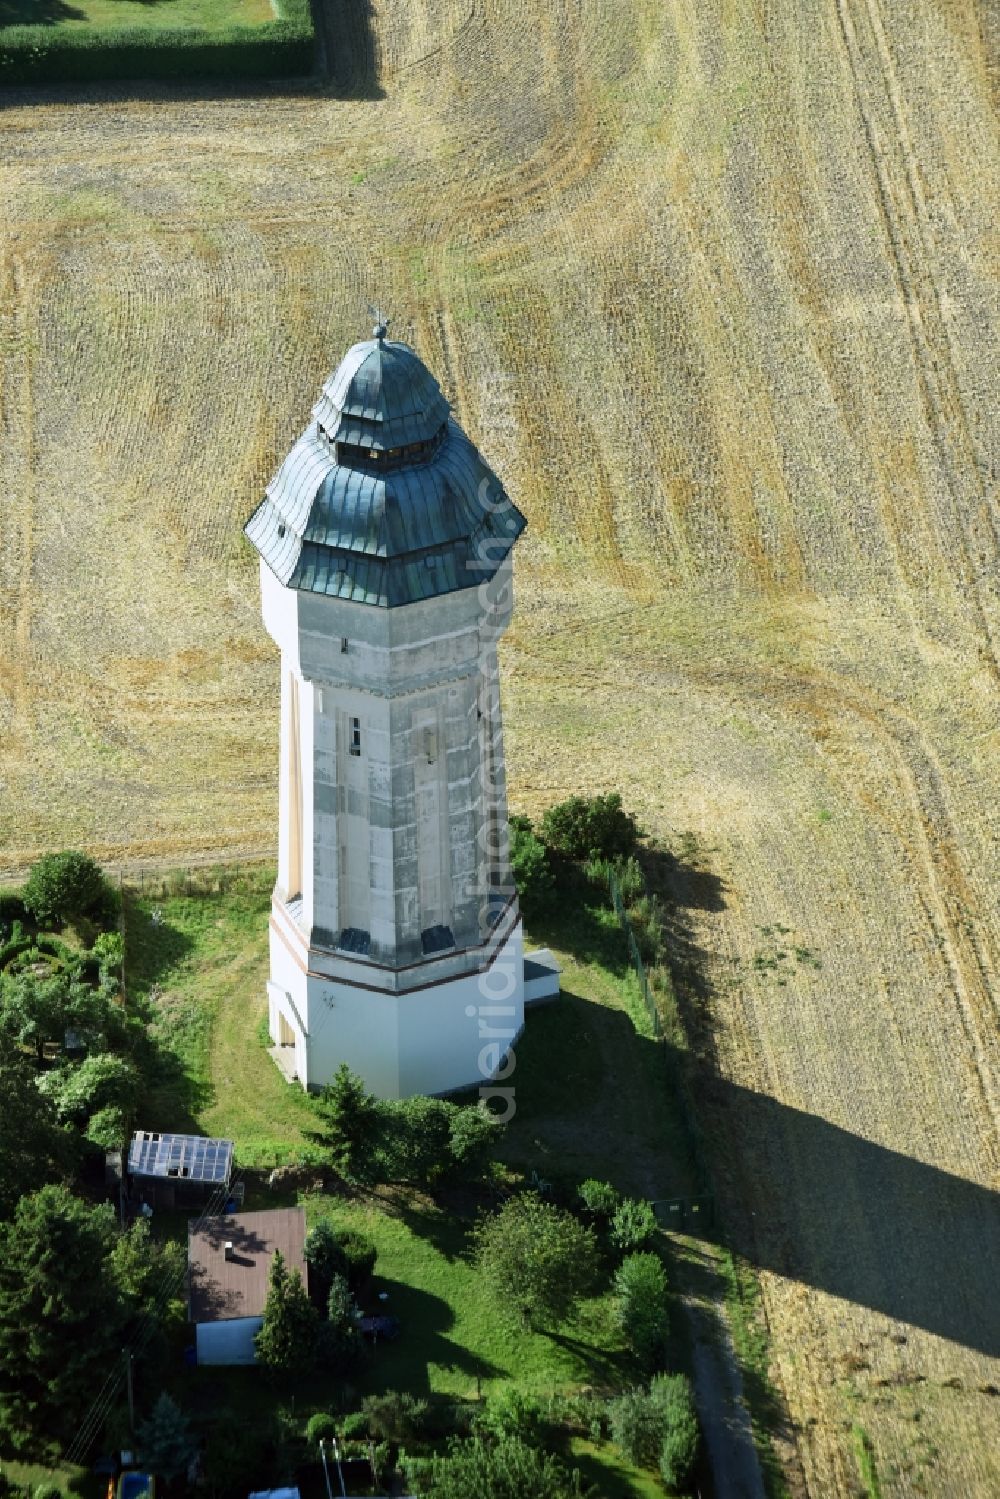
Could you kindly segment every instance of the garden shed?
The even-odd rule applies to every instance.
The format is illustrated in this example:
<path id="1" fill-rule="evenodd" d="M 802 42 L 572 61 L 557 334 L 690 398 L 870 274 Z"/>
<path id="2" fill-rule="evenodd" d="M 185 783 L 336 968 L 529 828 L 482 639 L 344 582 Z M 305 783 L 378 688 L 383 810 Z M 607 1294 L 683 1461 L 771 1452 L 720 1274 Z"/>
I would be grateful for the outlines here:
<path id="1" fill-rule="evenodd" d="M 262 1324 L 273 1257 L 279 1249 L 290 1272 L 297 1271 L 307 1286 L 307 1271 L 304 1255 L 306 1227 L 304 1208 L 298 1207 L 212 1218 L 189 1225 L 188 1252 L 189 1290 L 189 1320 L 195 1324 L 197 1364 L 249 1365 L 256 1362 L 254 1339 Z"/>
<path id="2" fill-rule="evenodd" d="M 189 1206 L 203 1206 L 214 1193 L 227 1193 L 233 1168 L 233 1141 L 198 1136 L 144 1131 L 137 1131 L 131 1141 L 128 1157 L 129 1197 L 131 1201 L 166 1209 Z"/>

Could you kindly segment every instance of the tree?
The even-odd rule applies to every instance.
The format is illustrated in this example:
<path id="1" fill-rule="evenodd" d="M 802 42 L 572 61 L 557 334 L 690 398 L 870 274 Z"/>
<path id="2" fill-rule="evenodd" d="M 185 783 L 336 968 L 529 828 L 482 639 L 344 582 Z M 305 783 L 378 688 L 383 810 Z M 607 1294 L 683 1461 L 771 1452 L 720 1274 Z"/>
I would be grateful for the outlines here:
<path id="1" fill-rule="evenodd" d="M 110 1257 L 111 1267 L 130 1326 L 134 1328 L 148 1317 L 162 1322 L 168 1316 L 171 1297 L 182 1297 L 186 1257 L 183 1247 L 172 1240 L 153 1240 L 147 1218 L 137 1217 L 127 1230 L 116 1238 Z"/>
<path id="2" fill-rule="evenodd" d="M 123 1013 L 103 984 L 96 989 L 74 974 L 63 972 L 40 976 L 26 971 L 7 979 L 0 987 L 0 1023 L 4 1032 L 20 1045 L 33 1048 L 39 1065 L 43 1062 L 46 1042 L 62 1046 L 67 1030 L 73 1029 L 90 1049 L 120 1041 L 126 1032 Z"/>
<path id="3" fill-rule="evenodd" d="M 611 1239 L 616 1248 L 623 1252 L 629 1252 L 641 1249 L 653 1239 L 657 1231 L 657 1221 L 651 1204 L 646 1200 L 625 1199 L 614 1212 L 611 1222 Z"/>
<path id="4" fill-rule="evenodd" d="M 551 848 L 569 858 L 580 860 L 588 858 L 625 859 L 633 853 L 640 835 L 635 818 L 623 810 L 620 795 L 615 793 L 590 797 L 574 796 L 549 808 L 543 816 L 541 827 L 543 839 Z"/>
<path id="5" fill-rule="evenodd" d="M 271 1264 L 268 1293 L 264 1309 L 262 1325 L 254 1340 L 258 1360 L 277 1380 L 311 1369 L 316 1361 L 319 1318 L 297 1271 L 289 1271 L 280 1250 L 276 1250 Z"/>
<path id="6" fill-rule="evenodd" d="M 506 1434 L 493 1441 L 480 1437 L 453 1441 L 447 1455 L 434 1457 L 426 1469 L 413 1475 L 420 1486 L 420 1492 L 432 1499 L 497 1499 L 581 1499 L 580 1473 L 569 1474 L 559 1459 L 528 1444 L 516 1435 Z"/>
<path id="7" fill-rule="evenodd" d="M 90 1206 L 77 1199 L 63 1186 L 49 1185 L 22 1199 L 11 1222 L 0 1228 L 0 1438 L 15 1451 L 41 1450 L 45 1444 L 60 1444 L 70 1437 L 104 1380 L 111 1360 L 119 1357 L 124 1313 L 110 1257 L 116 1236 L 115 1215 L 110 1205 Z"/>
<path id="8" fill-rule="evenodd" d="M 615 1274 L 614 1285 L 617 1301 L 616 1309 L 619 1324 L 636 1356 L 647 1369 L 655 1366 L 663 1351 L 668 1322 L 667 1301 L 667 1278 L 659 1257 L 652 1253 L 640 1253 L 627 1256 Z"/>
<path id="9" fill-rule="evenodd" d="M 36 1071 L 30 1059 L 11 1047 L 6 1038 L 0 1038 L 0 1220 L 6 1220 L 13 1214 L 21 1197 L 67 1172 L 72 1162 L 73 1148 L 68 1134 L 58 1127 L 53 1104 L 38 1091 Z"/>
<path id="10" fill-rule="evenodd" d="M 499 1310 L 515 1309 L 530 1326 L 555 1325 L 567 1316 L 577 1301 L 591 1290 L 596 1280 L 598 1259 L 595 1235 L 571 1214 L 528 1194 L 510 1200 L 498 1213 L 486 1219 L 476 1231 L 476 1256 L 480 1271 Z"/>
<path id="11" fill-rule="evenodd" d="M 367 1092 L 361 1078 L 351 1072 L 346 1063 L 342 1063 L 330 1083 L 322 1091 L 316 1103 L 324 1126 L 316 1135 L 329 1151 L 332 1163 L 341 1176 L 350 1181 L 365 1182 L 374 1179 L 377 1150 L 382 1138 L 383 1114 L 377 1098 Z"/>
<path id="12" fill-rule="evenodd" d="M 34 864 L 22 892 L 24 904 L 42 926 L 47 926 L 75 916 L 91 916 L 107 909 L 113 900 L 113 894 L 98 864 L 87 855 L 78 851 L 69 850 L 45 855 Z"/>
<path id="13" fill-rule="evenodd" d="M 20 1045 L 34 1049 L 38 1066 L 44 1061 L 44 1049 L 47 1042 L 56 1042 L 61 1046 L 70 1021 L 73 982 L 68 975 L 60 973 L 40 977 L 30 973 L 19 973 L 6 981 L 0 989 L 0 1001 L 4 1031 Z"/>
<path id="14" fill-rule="evenodd" d="M 327 1367 L 338 1373 L 346 1373 L 357 1360 L 361 1350 L 361 1337 L 358 1325 L 358 1307 L 344 1275 L 334 1274 L 327 1299 L 327 1319 L 322 1330 L 322 1358 Z"/>
<path id="15" fill-rule="evenodd" d="M 158 1396 L 150 1416 L 139 1425 L 136 1436 L 139 1456 L 144 1466 L 168 1484 L 172 1483 L 186 1473 L 198 1451 L 198 1443 L 188 1418 L 165 1391 Z"/>

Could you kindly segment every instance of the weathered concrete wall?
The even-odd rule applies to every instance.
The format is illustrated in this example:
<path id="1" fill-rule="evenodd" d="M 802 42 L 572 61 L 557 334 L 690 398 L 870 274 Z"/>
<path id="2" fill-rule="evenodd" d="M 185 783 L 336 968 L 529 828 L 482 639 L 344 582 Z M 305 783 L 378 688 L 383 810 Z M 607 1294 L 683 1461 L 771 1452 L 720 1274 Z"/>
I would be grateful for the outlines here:
<path id="1" fill-rule="evenodd" d="M 345 1059 L 382 1094 L 452 1090 L 481 1076 L 475 1027 L 464 1010 L 476 1006 L 480 971 L 501 942 L 515 968 L 522 960 L 516 902 L 494 930 L 500 908 L 488 896 L 510 896 L 502 737 L 496 682 L 496 641 L 510 618 L 509 564 L 487 585 L 391 610 L 284 589 L 262 563 L 262 606 L 266 625 L 283 652 L 279 872 L 272 937 L 271 1032 L 277 1042 L 281 1015 L 296 1034 L 296 1067 L 302 1081 L 321 1086 Z M 426 934 L 443 930 L 454 939 L 436 951 L 425 951 Z M 514 1004 L 518 1029 L 523 1019 L 523 978 L 518 967 Z"/>

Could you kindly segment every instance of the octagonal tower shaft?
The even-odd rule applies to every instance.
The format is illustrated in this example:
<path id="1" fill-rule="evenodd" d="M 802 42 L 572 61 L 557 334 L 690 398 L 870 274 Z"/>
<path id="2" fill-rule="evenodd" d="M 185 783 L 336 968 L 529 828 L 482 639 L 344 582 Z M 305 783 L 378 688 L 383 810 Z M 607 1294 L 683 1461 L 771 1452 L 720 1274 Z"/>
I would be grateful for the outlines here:
<path id="1" fill-rule="evenodd" d="M 279 871 L 272 907 L 268 1023 L 279 1065 L 306 1087 L 323 1086 L 344 1061 L 381 1097 L 448 1092 L 496 1075 L 523 1022 L 525 982 L 520 918 L 510 871 L 496 652 L 511 611 L 511 553 L 525 520 L 455 420 L 433 376 L 407 345 L 388 341 L 381 325 L 374 340 L 354 346 L 325 385 L 310 423 L 274 477 L 245 531 L 261 555 L 262 606 L 266 625 L 281 652 Z"/>
<path id="2" fill-rule="evenodd" d="M 513 895 L 508 852 L 502 731 L 497 690 L 497 642 L 510 617 L 509 564 L 484 585 L 389 611 L 287 590 L 262 566 L 264 623 L 281 650 L 281 734 L 278 898 L 312 946 L 352 956 L 378 969 L 377 986 L 398 991 L 420 984 L 424 961 L 473 962 Z"/>

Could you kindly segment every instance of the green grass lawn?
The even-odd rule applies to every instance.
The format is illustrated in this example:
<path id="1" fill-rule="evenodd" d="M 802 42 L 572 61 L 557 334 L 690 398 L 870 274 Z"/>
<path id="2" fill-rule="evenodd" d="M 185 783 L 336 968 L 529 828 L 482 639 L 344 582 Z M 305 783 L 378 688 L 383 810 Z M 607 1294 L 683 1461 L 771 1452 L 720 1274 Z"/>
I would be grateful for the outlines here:
<path id="1" fill-rule="evenodd" d="M 177 1061 L 177 1067 L 167 1066 L 147 1099 L 143 1127 L 187 1129 L 234 1139 L 242 1165 L 275 1164 L 287 1160 L 307 1144 L 306 1133 L 313 1121 L 313 1107 L 300 1089 L 286 1083 L 261 1043 L 261 1023 L 265 1016 L 271 876 L 246 879 L 244 887 L 221 894 L 181 894 L 126 900 L 126 979 L 128 991 L 149 1007 L 155 1034 Z"/>
<path id="2" fill-rule="evenodd" d="M 233 25 L 259 25 L 276 19 L 270 0 L 0 0 L 0 26 L 40 25 L 72 28 L 82 24 L 118 28 L 196 27 L 213 32 Z"/>
<path id="3" fill-rule="evenodd" d="M 537 1171 L 561 1188 L 588 1175 L 608 1179 L 629 1195 L 663 1196 L 690 1190 L 690 1182 L 676 1108 L 615 918 L 596 896 L 575 892 L 532 935 L 555 951 L 563 970 L 561 998 L 530 1013 L 516 1055 L 517 1112 L 503 1139 L 502 1160 L 514 1173 Z M 147 1098 L 143 1127 L 189 1128 L 234 1139 L 241 1167 L 267 1167 L 308 1153 L 315 1106 L 296 1086 L 287 1084 L 264 1049 L 270 877 L 264 872 L 223 893 L 128 896 L 126 906 L 126 970 L 128 991 L 148 1012 L 165 1054 L 156 1085 Z M 530 1332 L 495 1307 L 468 1253 L 474 1211 L 441 1205 L 415 1192 L 384 1188 L 348 1196 L 315 1190 L 301 1197 L 311 1222 L 324 1215 L 373 1239 L 379 1254 L 371 1305 L 382 1305 L 401 1319 L 401 1337 L 377 1347 L 355 1377 L 353 1398 L 394 1388 L 441 1399 L 474 1400 L 510 1380 L 540 1395 L 589 1388 L 612 1390 L 640 1379 L 615 1327 L 610 1294 L 593 1298 L 553 1334 Z M 575 1440 L 571 1456 L 603 1497 L 647 1496 L 663 1492 L 652 1478 L 628 1467 L 610 1445 Z M 254 1370 L 204 1370 L 188 1375 L 204 1393 L 205 1407 L 264 1414 L 274 1407 L 275 1394 Z M 340 1407 L 345 1395 L 339 1383 L 321 1381 L 296 1394 L 296 1410 Z M 296 1200 L 294 1190 L 270 1191 L 260 1170 L 248 1176 L 248 1209 Z M 184 1233 L 180 1215 L 161 1215 L 160 1231 Z"/>
<path id="4" fill-rule="evenodd" d="M 380 1346 L 358 1383 L 363 1392 L 399 1388 L 416 1394 L 473 1398 L 488 1393 L 491 1384 L 515 1381 L 520 1387 L 546 1393 L 573 1387 L 616 1385 L 638 1376 L 613 1322 L 610 1296 L 587 1301 L 573 1319 L 551 1335 L 531 1332 L 496 1308 L 470 1257 L 469 1226 L 413 1194 L 382 1192 L 373 1200 L 357 1203 L 315 1194 L 306 1199 L 308 1221 L 327 1215 L 339 1226 L 360 1230 L 376 1243 L 379 1258 L 370 1302 L 373 1309 L 380 1304 L 400 1318 L 403 1331 L 398 1340 Z"/>

